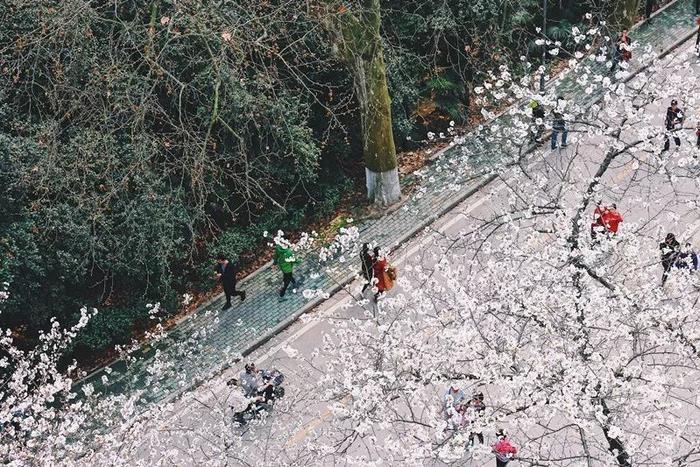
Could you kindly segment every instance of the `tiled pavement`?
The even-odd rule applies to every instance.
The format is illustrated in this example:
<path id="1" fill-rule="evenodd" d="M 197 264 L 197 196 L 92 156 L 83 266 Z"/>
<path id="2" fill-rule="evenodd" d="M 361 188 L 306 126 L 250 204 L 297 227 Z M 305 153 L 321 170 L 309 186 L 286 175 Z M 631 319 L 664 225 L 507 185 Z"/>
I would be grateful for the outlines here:
<path id="1" fill-rule="evenodd" d="M 108 379 L 107 392 L 128 396 L 141 394 L 140 403 L 157 402 L 169 399 L 232 363 L 237 355 L 249 351 L 250 347 L 306 310 L 318 304 L 320 300 L 308 301 L 299 294 L 290 294 L 286 302 L 278 302 L 276 291 L 281 280 L 279 270 L 265 267 L 240 283 L 239 288 L 247 291 L 247 301 L 225 312 L 218 312 L 224 301 L 220 297 L 181 322 L 168 333 L 167 337 L 136 352 L 128 365 L 121 360 L 94 373 L 81 383 L 90 382 L 100 389 L 103 377 Z M 486 151 L 490 128 L 467 135 L 460 144 L 446 151 L 416 176 L 417 190 L 402 207 L 379 219 L 366 221 L 359 225 L 362 240 L 387 247 L 396 246 L 422 229 L 463 200 L 492 178 L 491 169 L 502 164 L 502 152 L 492 143 Z M 666 51 L 695 30 L 692 0 L 678 0 L 656 15 L 651 24 L 643 24 L 631 30 L 631 36 L 642 48 L 650 44 L 657 53 Z M 320 268 L 312 253 L 298 269 L 305 277 L 304 287 L 324 290 L 332 294 L 345 279 L 341 268 L 327 270 L 328 265 Z M 559 93 L 583 106 L 595 102 L 597 96 L 585 94 L 584 85 L 574 77 L 566 76 L 551 83 Z M 491 128 L 506 128 L 509 117 L 507 113 L 490 123 Z M 593 63 L 592 67 L 601 69 L 606 65 Z M 633 60 L 630 68 L 637 66 Z"/>

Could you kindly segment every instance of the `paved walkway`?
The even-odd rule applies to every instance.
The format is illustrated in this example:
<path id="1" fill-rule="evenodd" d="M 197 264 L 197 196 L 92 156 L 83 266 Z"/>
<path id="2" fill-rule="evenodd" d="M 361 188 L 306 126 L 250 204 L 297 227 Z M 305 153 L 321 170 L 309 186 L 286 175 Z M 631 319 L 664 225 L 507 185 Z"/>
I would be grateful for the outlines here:
<path id="1" fill-rule="evenodd" d="M 281 272 L 266 266 L 241 282 L 239 288 L 247 290 L 247 300 L 227 311 L 219 313 L 224 297 L 219 297 L 178 324 L 164 339 L 146 346 L 133 354 L 129 364 L 119 361 L 90 375 L 84 382 L 89 382 L 112 393 L 128 396 L 141 393 L 141 403 L 158 402 L 170 399 L 234 362 L 236 356 L 249 353 L 252 346 L 278 331 L 302 313 L 320 303 L 322 299 L 308 301 L 300 294 L 290 294 L 287 301 L 279 303 L 276 292 L 281 281 Z M 466 135 L 463 143 L 445 152 L 433 163 L 409 177 L 418 184 L 417 191 L 402 207 L 380 219 L 366 221 L 358 226 L 363 240 L 391 248 L 401 243 L 429 225 L 441 215 L 475 192 L 492 178 L 491 169 L 503 165 L 502 154 L 497 146 L 488 144 L 490 128 L 508 124 L 508 115 L 503 115 L 492 122 L 483 132 Z M 630 33 L 642 48 L 650 44 L 657 53 L 668 50 L 696 29 L 692 0 L 679 0 L 657 14 L 651 24 L 642 24 Z M 298 270 L 306 279 L 302 287 L 325 290 L 330 295 L 349 279 L 340 264 L 320 267 L 311 254 Z M 552 83 L 559 92 L 580 105 L 591 105 L 598 96 L 585 94 L 584 86 L 568 75 Z M 109 381 L 106 387 L 102 384 L 103 376 Z M 605 64 L 593 64 L 601 69 Z M 633 59 L 631 69 L 637 66 Z"/>

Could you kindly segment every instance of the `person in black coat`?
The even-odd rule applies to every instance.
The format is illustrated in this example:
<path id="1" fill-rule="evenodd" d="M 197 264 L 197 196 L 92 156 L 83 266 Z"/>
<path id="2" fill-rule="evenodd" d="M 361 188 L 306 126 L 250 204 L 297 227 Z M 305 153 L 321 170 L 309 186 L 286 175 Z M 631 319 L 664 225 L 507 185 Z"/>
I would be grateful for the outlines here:
<path id="1" fill-rule="evenodd" d="M 677 100 L 671 100 L 671 106 L 667 108 L 665 123 L 666 132 L 665 135 L 664 152 L 670 149 L 670 136 L 672 133 L 676 146 L 680 146 L 681 142 L 680 138 L 677 135 L 676 131 L 682 128 L 684 117 L 683 111 L 678 107 Z"/>
<path id="2" fill-rule="evenodd" d="M 373 265 L 374 261 L 372 256 L 370 252 L 368 243 L 364 243 L 360 252 L 361 268 L 362 275 L 366 282 L 365 283 L 362 289 L 362 294 L 370 286 L 373 278 Z"/>
<path id="3" fill-rule="evenodd" d="M 668 233 L 664 242 L 660 243 L 659 247 L 661 252 L 661 261 L 663 269 L 662 280 L 662 286 L 665 284 L 670 270 L 676 262 L 680 253 L 680 245 L 673 233 Z"/>
<path id="4" fill-rule="evenodd" d="M 240 296 L 241 302 L 245 300 L 246 296 L 246 291 L 236 291 L 237 280 L 236 276 L 240 269 L 238 264 L 229 262 L 227 258 L 222 254 L 217 255 L 217 264 L 215 270 L 217 278 L 222 284 L 226 298 L 226 302 L 222 310 L 228 310 L 231 306 L 231 296 Z"/>

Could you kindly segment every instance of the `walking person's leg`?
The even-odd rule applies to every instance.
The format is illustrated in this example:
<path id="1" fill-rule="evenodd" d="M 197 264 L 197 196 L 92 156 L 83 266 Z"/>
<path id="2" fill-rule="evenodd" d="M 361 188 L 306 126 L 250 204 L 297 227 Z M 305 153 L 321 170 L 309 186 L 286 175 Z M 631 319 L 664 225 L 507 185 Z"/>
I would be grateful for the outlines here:
<path id="1" fill-rule="evenodd" d="M 668 264 L 664 264 L 662 265 L 664 270 L 662 277 L 661 285 L 664 286 L 666 281 L 667 281 L 668 275 L 670 271 L 670 263 Z"/>
<path id="2" fill-rule="evenodd" d="M 563 127 L 562 130 L 562 138 L 561 147 L 565 147 L 567 146 L 568 130 L 566 127 Z"/>
<path id="3" fill-rule="evenodd" d="M 680 147 L 681 143 L 680 137 L 676 136 L 674 136 L 674 141 L 676 145 L 676 146 Z"/>
<path id="4" fill-rule="evenodd" d="M 664 146 L 663 151 L 668 151 L 670 147 L 670 139 L 668 135 L 669 134 L 665 134 L 664 139 Z"/>
<path id="5" fill-rule="evenodd" d="M 555 128 L 553 128 L 551 136 L 551 149 L 553 150 L 557 148 L 558 130 Z"/>
<path id="6" fill-rule="evenodd" d="M 245 300 L 246 296 L 246 292 L 243 290 L 238 290 L 234 289 L 232 296 L 238 296 L 241 298 L 241 302 Z"/>
<path id="7" fill-rule="evenodd" d="M 365 284 L 363 285 L 362 292 L 364 294 L 366 290 L 370 285 L 371 281 L 371 278 L 365 276 L 364 278 L 365 280 Z"/>
<path id="8" fill-rule="evenodd" d="M 280 297 L 284 297 L 285 294 L 288 287 L 290 283 L 293 279 L 292 272 L 286 273 L 287 272 L 283 273 L 283 284 L 282 288 L 279 293 Z"/>
<path id="9" fill-rule="evenodd" d="M 228 287 L 224 286 L 224 292 L 226 300 L 226 302 L 223 308 L 224 309 L 232 308 L 231 307 L 231 295 L 232 297 L 231 291 Z"/>

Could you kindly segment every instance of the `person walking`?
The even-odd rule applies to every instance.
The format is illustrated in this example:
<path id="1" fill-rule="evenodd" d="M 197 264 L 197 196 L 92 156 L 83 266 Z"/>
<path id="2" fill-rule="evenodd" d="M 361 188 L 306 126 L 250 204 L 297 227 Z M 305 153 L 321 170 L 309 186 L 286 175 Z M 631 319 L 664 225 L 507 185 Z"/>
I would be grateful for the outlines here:
<path id="1" fill-rule="evenodd" d="M 664 147 L 663 151 L 668 151 L 670 147 L 670 138 L 672 134 L 675 143 L 677 147 L 680 147 L 681 143 L 680 137 L 677 135 L 677 131 L 681 129 L 683 124 L 684 116 L 682 109 L 678 107 L 678 103 L 676 99 L 672 99 L 670 107 L 667 110 L 665 121 L 666 132 L 664 138 Z"/>
<path id="2" fill-rule="evenodd" d="M 223 286 L 226 302 L 222 310 L 224 311 L 232 307 L 231 300 L 231 296 L 239 296 L 242 303 L 246 297 L 246 292 L 236 290 L 237 280 L 237 274 L 240 269 L 238 264 L 229 262 L 225 255 L 221 254 L 217 254 L 217 264 L 215 268 L 215 272 L 218 280 Z"/>
<path id="3" fill-rule="evenodd" d="M 452 383 L 444 395 L 444 401 L 445 417 L 448 423 L 449 428 L 454 429 L 461 428 L 464 422 L 464 417 L 466 397 L 463 391 L 454 383 Z"/>
<path id="4" fill-rule="evenodd" d="M 558 148 L 558 133 L 562 133 L 561 143 L 560 148 L 567 148 L 567 142 L 568 130 L 566 126 L 566 122 L 564 116 L 564 112 L 567 102 L 560 97 L 557 97 L 555 108 L 553 110 L 553 127 L 551 137 L 551 149 L 554 150 Z"/>
<path id="5" fill-rule="evenodd" d="M 544 108 L 538 100 L 532 99 L 529 105 L 532 111 L 533 128 L 532 128 L 530 136 L 530 142 L 541 143 L 541 137 L 544 131 L 545 112 Z"/>
<path id="6" fill-rule="evenodd" d="M 387 258 L 383 255 L 382 255 L 379 247 L 375 247 L 373 251 L 373 276 L 376 280 L 375 284 L 377 291 L 374 297 L 376 302 L 381 294 L 388 290 L 386 278 L 386 271 L 388 264 Z"/>
<path id="7" fill-rule="evenodd" d="M 496 467 L 506 467 L 509 462 L 514 458 L 517 453 L 517 449 L 513 446 L 502 429 L 497 431 L 497 442 L 492 447 L 492 451 L 496 456 Z"/>
<path id="8" fill-rule="evenodd" d="M 296 287 L 297 281 L 293 275 L 293 270 L 297 260 L 292 249 L 290 244 L 285 239 L 279 239 L 275 248 L 273 259 L 273 264 L 277 265 L 282 273 L 283 277 L 283 282 L 282 287 L 279 291 L 280 300 L 285 300 L 284 296 L 289 285 L 292 284 Z"/>
<path id="9" fill-rule="evenodd" d="M 628 63 L 632 56 L 631 47 L 631 39 L 628 34 L 628 30 L 624 29 L 621 33 L 617 40 L 615 48 L 613 52 L 613 60 L 611 68 L 611 73 L 615 73 L 614 72 L 621 60 Z"/>
<path id="10" fill-rule="evenodd" d="M 668 233 L 664 241 L 659 246 L 661 254 L 661 261 L 663 269 L 662 280 L 662 287 L 665 283 L 669 273 L 678 258 L 680 251 L 680 246 L 673 233 Z"/>
<path id="11" fill-rule="evenodd" d="M 365 284 L 363 286 L 362 291 L 363 295 L 367 288 L 372 284 L 373 274 L 373 258 L 370 252 L 368 243 L 364 243 L 361 250 L 360 254 L 361 266 L 361 271 L 362 275 L 365 280 Z"/>

